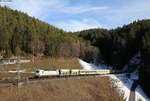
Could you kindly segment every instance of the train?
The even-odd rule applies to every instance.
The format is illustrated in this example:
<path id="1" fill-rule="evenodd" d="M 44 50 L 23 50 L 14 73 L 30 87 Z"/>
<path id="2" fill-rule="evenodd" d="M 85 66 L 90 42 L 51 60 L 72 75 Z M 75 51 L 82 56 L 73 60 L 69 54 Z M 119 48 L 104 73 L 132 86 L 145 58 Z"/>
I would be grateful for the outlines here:
<path id="1" fill-rule="evenodd" d="M 35 76 L 38 77 L 42 77 L 57 76 L 78 76 L 93 75 L 108 74 L 110 74 L 112 73 L 112 70 L 90 70 L 76 69 L 63 69 L 49 70 L 39 69 L 35 71 Z"/>

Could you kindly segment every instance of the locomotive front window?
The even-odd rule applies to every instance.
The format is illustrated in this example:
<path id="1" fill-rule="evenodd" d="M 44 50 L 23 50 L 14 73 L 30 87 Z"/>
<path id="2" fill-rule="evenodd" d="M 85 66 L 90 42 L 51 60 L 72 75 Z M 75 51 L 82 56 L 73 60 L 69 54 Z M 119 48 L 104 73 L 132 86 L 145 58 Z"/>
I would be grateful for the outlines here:
<path id="1" fill-rule="evenodd" d="M 39 73 L 39 71 L 36 71 L 36 73 Z"/>

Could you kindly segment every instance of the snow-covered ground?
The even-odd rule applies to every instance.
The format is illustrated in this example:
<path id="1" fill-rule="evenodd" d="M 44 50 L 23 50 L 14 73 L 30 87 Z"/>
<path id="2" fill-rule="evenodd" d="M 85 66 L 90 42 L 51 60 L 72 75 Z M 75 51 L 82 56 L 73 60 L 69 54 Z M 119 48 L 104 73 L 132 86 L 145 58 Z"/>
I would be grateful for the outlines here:
<path id="1" fill-rule="evenodd" d="M 117 87 L 120 93 L 124 95 L 124 99 L 126 99 L 126 101 L 130 100 L 129 99 L 130 91 L 130 89 L 133 83 L 133 80 L 137 80 L 138 76 L 137 78 L 137 74 L 136 76 L 135 73 L 132 73 L 130 77 L 129 78 L 127 74 L 109 75 L 111 76 L 109 76 L 112 83 L 113 85 Z M 141 88 L 142 87 L 138 86 L 135 91 L 136 98 L 135 96 L 136 101 L 150 101 L 150 100 L 145 94 Z"/>
<path id="2" fill-rule="evenodd" d="M 95 70 L 99 69 L 97 70 L 102 69 L 109 69 L 109 70 L 113 68 L 111 67 L 109 67 L 103 64 L 95 65 L 91 63 L 88 63 L 80 59 L 78 59 L 79 62 L 83 69 L 88 70 Z"/>
<path id="3" fill-rule="evenodd" d="M 107 76 L 109 76 L 111 81 L 113 85 L 117 87 L 119 92 L 124 95 L 124 99 L 126 99 L 126 101 L 128 101 L 130 93 L 130 89 L 133 83 L 133 80 L 138 80 L 138 77 L 137 72 L 132 73 L 131 75 L 123 74 L 115 74 L 117 75 L 111 74 Z M 97 66 L 93 64 L 89 63 L 86 62 L 80 59 L 79 60 L 80 65 L 81 63 L 82 68 L 88 70 L 103 69 L 111 69 L 113 68 L 109 67 L 103 65 L 99 65 Z M 135 91 L 136 97 L 136 101 L 150 101 L 150 99 L 148 98 L 140 87 L 141 86 L 138 86 Z"/>
<path id="4" fill-rule="evenodd" d="M 140 67 L 136 67 L 137 68 L 141 67 L 139 65 L 141 62 L 141 56 L 140 52 L 138 52 L 130 59 L 129 63 L 124 66 L 123 71 L 129 71 L 131 69 L 135 69 L 131 66 L 134 66 L 135 67 L 136 65 Z M 130 67 L 132 68 L 129 68 Z"/>
<path id="5" fill-rule="evenodd" d="M 10 70 L 7 72 L 12 73 L 18 73 L 16 72 L 24 73 L 26 71 L 24 70 Z"/>

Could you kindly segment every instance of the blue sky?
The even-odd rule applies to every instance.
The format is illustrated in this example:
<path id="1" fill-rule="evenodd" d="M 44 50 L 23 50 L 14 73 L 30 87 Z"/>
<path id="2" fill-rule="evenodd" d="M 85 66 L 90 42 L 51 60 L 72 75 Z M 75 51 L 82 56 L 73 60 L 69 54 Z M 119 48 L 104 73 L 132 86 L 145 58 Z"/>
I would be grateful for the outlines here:
<path id="1" fill-rule="evenodd" d="M 150 0 L 11 0 L 13 1 L 8 3 L 4 2 L 1 2 L 0 5 L 6 5 L 13 9 L 16 9 L 26 13 L 31 16 L 33 16 L 39 19 L 57 27 L 65 30 L 66 31 L 78 31 L 86 29 L 95 28 L 105 28 L 110 29 L 123 26 L 124 24 L 128 24 L 136 20 L 146 19 L 150 19 Z"/>

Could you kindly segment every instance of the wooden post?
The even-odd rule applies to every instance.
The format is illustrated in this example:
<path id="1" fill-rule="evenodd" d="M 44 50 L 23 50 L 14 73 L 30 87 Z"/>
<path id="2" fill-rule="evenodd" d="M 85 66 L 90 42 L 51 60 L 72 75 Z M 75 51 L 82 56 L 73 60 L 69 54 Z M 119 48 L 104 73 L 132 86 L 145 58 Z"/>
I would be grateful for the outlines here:
<path id="1" fill-rule="evenodd" d="M 20 79 L 21 81 L 20 72 L 20 56 L 18 56 L 17 59 L 17 86 L 18 88 L 22 86 L 21 85 Z"/>

